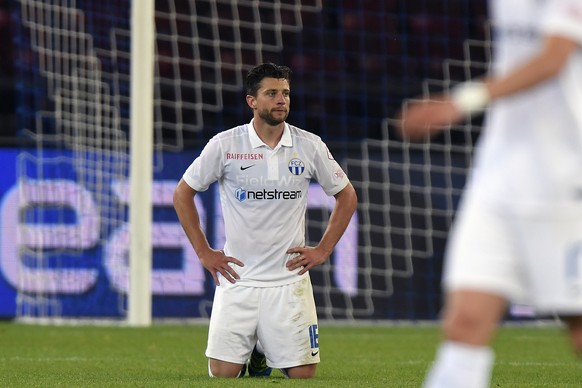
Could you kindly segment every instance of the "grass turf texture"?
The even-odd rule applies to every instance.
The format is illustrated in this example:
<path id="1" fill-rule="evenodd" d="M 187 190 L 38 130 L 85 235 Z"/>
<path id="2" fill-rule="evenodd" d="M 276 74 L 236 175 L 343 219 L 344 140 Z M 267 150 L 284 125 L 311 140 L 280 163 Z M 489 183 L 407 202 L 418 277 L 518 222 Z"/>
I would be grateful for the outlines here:
<path id="1" fill-rule="evenodd" d="M 96 326 L 53 326 L 31 325 L 3 322 L 0 326 L 0 387 L 259 387 L 263 386 L 300 387 L 419 387 L 432 360 L 439 337 L 437 326 L 354 326 L 320 325 L 321 362 L 316 379 L 307 381 L 286 380 L 279 371 L 273 371 L 271 378 L 213 379 L 207 378 L 207 361 L 204 355 L 207 330 L 206 325 L 158 325 L 148 328 L 139 328 Z M 553 326 L 534 327 L 510 326 L 501 328 L 494 342 L 497 357 L 491 387 L 577 387 L 582 385 L 582 373 L 560 328 Z"/>

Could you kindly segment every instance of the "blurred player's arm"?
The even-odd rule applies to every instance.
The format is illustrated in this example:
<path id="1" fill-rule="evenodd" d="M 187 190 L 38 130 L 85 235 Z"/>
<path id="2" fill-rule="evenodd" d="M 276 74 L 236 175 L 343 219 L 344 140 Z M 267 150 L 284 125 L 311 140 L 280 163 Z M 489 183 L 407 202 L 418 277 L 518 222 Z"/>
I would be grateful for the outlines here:
<path id="1" fill-rule="evenodd" d="M 550 36 L 546 38 L 544 46 L 540 53 L 529 61 L 503 77 L 496 79 L 490 79 L 485 82 L 491 100 L 515 94 L 524 91 L 558 75 L 561 71 L 572 53 L 579 47 L 577 42 L 560 36 Z"/>
<path id="2" fill-rule="evenodd" d="M 483 111 L 488 103 L 497 99 L 522 92 L 534 87 L 554 77 L 561 72 L 573 52 L 580 47 L 576 41 L 560 36 L 548 36 L 545 40 L 544 45 L 540 52 L 528 61 L 510 72 L 500 77 L 489 77 L 480 81 L 464 83 L 458 86 L 448 95 L 431 96 L 430 99 L 406 101 L 399 116 L 399 129 L 402 137 L 412 140 L 422 140 L 425 136 L 437 133 L 468 116 Z"/>

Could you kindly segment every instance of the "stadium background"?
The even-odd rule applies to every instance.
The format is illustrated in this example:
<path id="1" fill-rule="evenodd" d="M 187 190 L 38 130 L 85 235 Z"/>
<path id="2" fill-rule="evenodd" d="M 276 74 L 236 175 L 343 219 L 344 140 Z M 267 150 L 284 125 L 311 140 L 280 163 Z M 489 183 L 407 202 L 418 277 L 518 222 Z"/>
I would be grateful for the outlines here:
<path id="1" fill-rule="evenodd" d="M 155 188 L 155 218 L 160 238 L 154 250 L 154 270 L 158 275 L 153 298 L 154 318 L 207 317 L 213 294 L 212 278 L 198 269 L 185 273 L 186 253 L 175 240 L 165 247 L 163 235 L 175 233 L 176 220 L 168 199 L 169 191 L 207 140 L 217 132 L 250 120 L 242 83 L 245 72 L 256 63 L 270 61 L 292 67 L 292 108 L 288 122 L 320 135 L 351 177 L 360 199 L 356 225 L 357 246 L 343 245 L 355 252 L 355 262 L 336 251 L 329 263 L 311 272 L 320 317 L 329 319 L 404 320 L 436 320 L 441 302 L 439 284 L 444 243 L 465 178 L 480 122 L 469 122 L 426 145 L 407 145 L 393 136 L 390 122 L 403 100 L 483 73 L 488 60 L 487 1 L 380 0 L 185 1 L 157 0 L 156 5 Z M 113 187 L 127 169 L 127 133 L 129 129 L 129 0 L 75 1 L 0 0 L 0 126 L 2 145 L 0 156 L 4 173 L 0 179 L 1 216 L 0 316 L 14 317 L 124 318 L 127 297 L 113 267 L 123 265 L 111 262 L 112 240 L 123 247 L 127 237 L 119 232 L 127 218 L 127 202 Z M 15 238 L 12 230 L 34 226 L 73 225 L 80 222 L 75 210 L 83 207 L 83 203 L 63 205 L 46 199 L 18 199 L 17 182 L 34 186 L 38 181 L 69 182 L 88 191 L 94 199 L 101 225 L 91 246 L 42 241 L 24 242 Z M 99 63 L 99 88 L 106 89 L 114 119 L 105 124 L 109 144 L 106 157 L 92 143 L 94 131 L 78 132 L 78 109 L 90 112 L 92 84 L 83 88 L 80 99 L 68 89 L 74 66 L 89 72 L 94 63 Z M 61 269 L 68 277 L 49 276 L 49 280 L 84 281 L 83 285 L 57 285 L 27 284 L 18 277 L 23 268 L 49 273 Z M 219 213 L 213 188 L 202 197 L 206 209 L 209 240 L 221 242 Z M 308 215 L 308 241 L 317 241 L 327 217 L 324 200 L 318 197 Z M 76 55 L 66 55 L 63 42 L 69 42 Z M 39 186 L 41 191 L 64 190 L 47 184 Z M 353 272 L 341 270 L 347 262 Z M 123 263 L 123 253 L 115 255 Z"/>

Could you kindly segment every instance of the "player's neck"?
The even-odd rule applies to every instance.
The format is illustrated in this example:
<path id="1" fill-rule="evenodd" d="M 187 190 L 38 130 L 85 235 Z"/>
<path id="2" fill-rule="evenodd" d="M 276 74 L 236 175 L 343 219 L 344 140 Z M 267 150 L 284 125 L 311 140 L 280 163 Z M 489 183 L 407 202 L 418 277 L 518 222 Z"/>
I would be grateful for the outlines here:
<path id="1" fill-rule="evenodd" d="M 273 149 L 278 145 L 282 137 L 285 125 L 284 122 L 279 124 L 275 126 L 270 125 L 262 121 L 255 119 L 253 123 L 255 131 L 260 139 L 268 146 Z"/>

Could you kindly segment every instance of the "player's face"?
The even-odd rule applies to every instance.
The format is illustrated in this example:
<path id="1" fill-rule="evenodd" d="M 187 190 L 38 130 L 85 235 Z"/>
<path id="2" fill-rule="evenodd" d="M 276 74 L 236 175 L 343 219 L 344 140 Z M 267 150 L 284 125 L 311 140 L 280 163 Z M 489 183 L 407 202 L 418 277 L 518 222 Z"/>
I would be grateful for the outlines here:
<path id="1" fill-rule="evenodd" d="M 257 93 L 257 97 L 254 100 L 256 112 L 261 119 L 271 126 L 275 126 L 284 122 L 289 114 L 290 102 L 290 93 L 289 84 L 286 79 L 264 78 L 261 82 L 261 86 Z"/>

